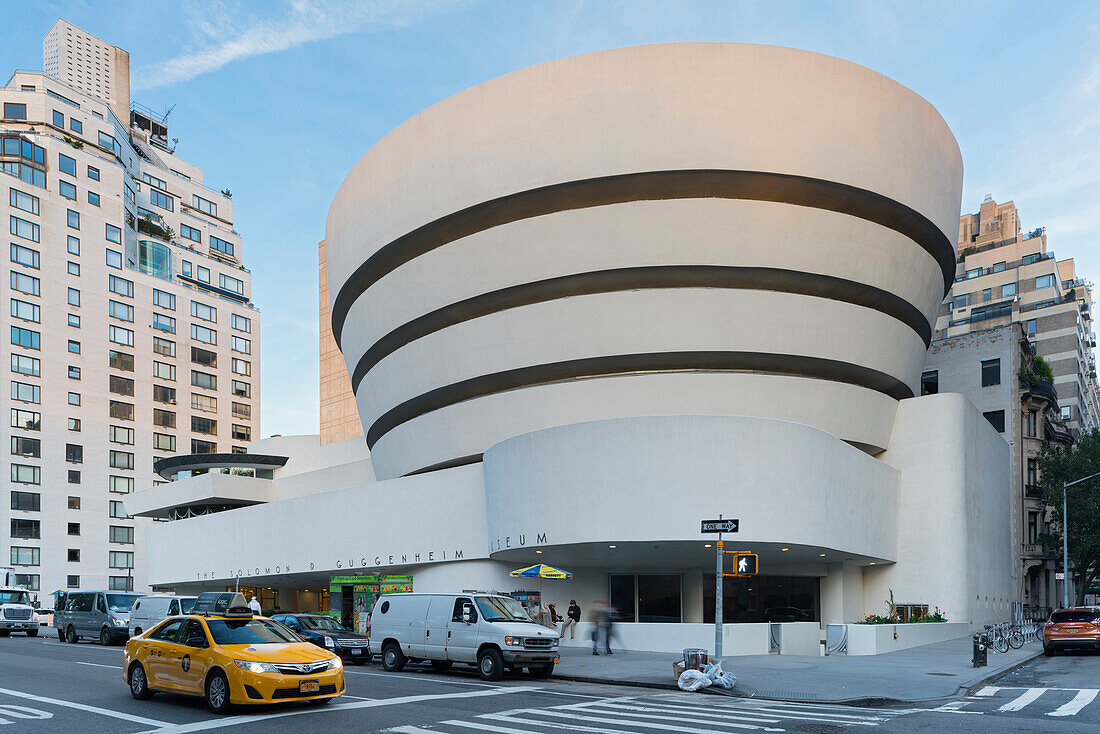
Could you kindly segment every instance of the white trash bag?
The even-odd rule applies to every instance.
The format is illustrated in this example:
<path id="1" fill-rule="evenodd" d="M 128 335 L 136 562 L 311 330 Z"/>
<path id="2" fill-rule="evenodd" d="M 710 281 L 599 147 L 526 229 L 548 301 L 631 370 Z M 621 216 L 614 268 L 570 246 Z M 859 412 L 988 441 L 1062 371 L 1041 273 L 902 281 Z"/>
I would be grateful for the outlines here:
<path id="1" fill-rule="evenodd" d="M 677 681 L 678 687 L 682 690 L 692 692 L 700 690 L 712 684 L 712 682 L 708 676 L 699 670 L 689 669 L 681 673 Z"/>
<path id="2" fill-rule="evenodd" d="M 711 684 L 726 689 L 732 689 L 736 683 L 736 676 L 730 672 L 723 672 L 720 663 L 707 664 L 703 667 L 702 671 L 707 677 Z"/>

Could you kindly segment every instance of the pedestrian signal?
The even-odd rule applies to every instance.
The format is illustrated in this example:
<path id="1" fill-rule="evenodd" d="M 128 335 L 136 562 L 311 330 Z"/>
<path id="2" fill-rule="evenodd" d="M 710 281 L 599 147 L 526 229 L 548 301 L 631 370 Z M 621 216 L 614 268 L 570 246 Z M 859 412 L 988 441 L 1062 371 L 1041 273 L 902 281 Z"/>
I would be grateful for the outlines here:
<path id="1" fill-rule="evenodd" d="M 738 576 L 749 576 L 756 575 L 758 571 L 758 556 L 753 553 L 740 553 L 734 555 L 734 573 Z"/>

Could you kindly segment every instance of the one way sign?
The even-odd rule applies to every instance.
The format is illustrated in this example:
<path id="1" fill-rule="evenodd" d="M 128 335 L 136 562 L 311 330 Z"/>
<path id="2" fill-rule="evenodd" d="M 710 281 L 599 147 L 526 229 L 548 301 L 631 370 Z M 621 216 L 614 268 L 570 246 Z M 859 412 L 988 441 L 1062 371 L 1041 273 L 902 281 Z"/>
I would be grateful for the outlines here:
<path id="1" fill-rule="evenodd" d="M 738 532 L 739 528 L 739 519 L 721 519 L 719 520 L 705 520 L 701 521 L 701 533 L 729 533 Z"/>

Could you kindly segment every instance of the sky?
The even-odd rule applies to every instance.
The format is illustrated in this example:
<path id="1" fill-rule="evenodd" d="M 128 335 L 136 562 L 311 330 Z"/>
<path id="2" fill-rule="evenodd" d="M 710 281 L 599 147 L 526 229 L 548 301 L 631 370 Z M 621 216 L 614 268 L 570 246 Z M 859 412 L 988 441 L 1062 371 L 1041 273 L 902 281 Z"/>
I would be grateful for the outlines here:
<path id="1" fill-rule="evenodd" d="M 5 2 L 4 24 L 0 25 L 0 71 L 41 67 L 41 39 L 59 16 L 130 52 L 132 99 L 159 111 L 173 108 L 167 124 L 181 157 L 205 169 L 207 186 L 233 190 L 236 228 L 244 238 L 245 263 L 253 273 L 253 299 L 262 312 L 261 435 L 314 433 L 318 427 L 318 324 L 317 249 L 331 200 L 346 174 L 369 147 L 404 120 L 444 98 L 500 74 L 564 56 L 636 44 L 684 41 L 754 42 L 806 49 L 854 61 L 892 78 L 927 98 L 941 113 L 959 141 L 965 167 L 962 211 L 974 213 L 987 193 L 998 201 L 1015 200 L 1024 230 L 1047 226 L 1048 244 L 1060 258 L 1075 257 L 1079 275 L 1092 281 L 1100 271 L 1100 38 L 1100 2 L 862 2 L 764 2 L 649 0 L 130 0 Z"/>

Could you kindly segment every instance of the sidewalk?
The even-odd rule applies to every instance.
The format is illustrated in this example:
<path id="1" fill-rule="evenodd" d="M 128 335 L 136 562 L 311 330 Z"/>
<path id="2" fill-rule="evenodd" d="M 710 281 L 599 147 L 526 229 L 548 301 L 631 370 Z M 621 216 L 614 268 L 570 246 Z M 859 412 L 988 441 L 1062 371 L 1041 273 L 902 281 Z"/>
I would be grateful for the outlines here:
<path id="1" fill-rule="evenodd" d="M 724 659 L 722 667 L 738 676 L 734 695 L 778 700 L 865 703 L 917 702 L 954 696 L 1027 662 L 1043 652 L 1037 641 L 1001 655 L 990 651 L 987 667 L 973 669 L 971 661 L 972 643 L 968 637 L 875 656 L 840 656 L 818 657 L 775 655 L 732 657 Z M 561 650 L 561 661 L 555 671 L 555 678 L 580 681 L 676 689 L 672 668 L 677 655 L 666 653 L 619 651 L 612 655 L 593 656 L 588 649 L 566 647 Z"/>

